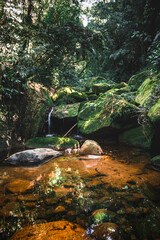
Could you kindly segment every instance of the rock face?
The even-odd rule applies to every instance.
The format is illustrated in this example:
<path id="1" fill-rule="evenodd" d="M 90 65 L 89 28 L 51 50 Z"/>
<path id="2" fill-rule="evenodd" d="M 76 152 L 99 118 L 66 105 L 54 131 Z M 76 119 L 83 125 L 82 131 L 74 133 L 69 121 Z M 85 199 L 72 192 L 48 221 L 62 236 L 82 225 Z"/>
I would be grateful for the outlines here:
<path id="1" fill-rule="evenodd" d="M 86 233 L 84 229 L 80 226 L 67 221 L 55 221 L 57 222 L 52 222 L 41 224 L 39 224 L 31 226 L 27 226 L 23 228 L 17 232 L 12 236 L 10 240 L 19 240 L 23 239 L 28 240 L 65 240 L 74 240 L 72 239 L 81 240 L 92 240 Z"/>
<path id="2" fill-rule="evenodd" d="M 120 96 L 115 94 L 112 90 L 109 91 L 101 95 L 97 100 L 83 104 L 79 109 L 78 120 L 78 127 L 81 133 L 87 135 L 92 134 L 98 134 L 98 131 L 101 130 L 101 134 L 104 134 L 105 136 L 120 132 L 121 131 L 134 126 L 135 124 L 133 116 L 138 110 L 138 108 L 134 105 L 130 103 Z"/>
<path id="3" fill-rule="evenodd" d="M 86 140 L 83 144 L 80 150 L 79 154 L 82 155 L 100 155 L 104 152 L 103 151 L 97 142 L 96 142 L 92 140 Z"/>
<path id="4" fill-rule="evenodd" d="M 39 148 L 31 150 L 27 150 L 20 152 L 16 153 L 12 155 L 7 159 L 6 158 L 5 163 L 12 165 L 18 165 L 29 166 L 41 164 L 46 161 L 52 158 L 59 157 L 57 156 L 63 155 L 59 152 L 48 148 Z"/>

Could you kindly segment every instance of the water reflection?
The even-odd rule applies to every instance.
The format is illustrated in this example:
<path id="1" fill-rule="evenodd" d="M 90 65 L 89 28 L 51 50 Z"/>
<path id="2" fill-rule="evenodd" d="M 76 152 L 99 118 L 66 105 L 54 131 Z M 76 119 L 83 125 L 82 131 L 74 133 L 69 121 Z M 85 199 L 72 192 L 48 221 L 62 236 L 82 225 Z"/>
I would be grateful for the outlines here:
<path id="1" fill-rule="evenodd" d="M 158 186 L 160 186 L 160 173 L 145 168 L 145 164 L 148 163 L 148 156 L 139 150 L 133 151 L 124 149 L 120 154 L 119 151 L 108 150 L 109 154 L 105 155 L 100 158 L 87 158 L 80 159 L 74 155 L 68 155 L 54 159 L 47 163 L 39 167 L 32 168 L 16 167 L 0 167 L 0 239 L 9 239 L 14 232 L 23 227 L 29 225 L 64 220 L 80 224 L 93 238 L 97 237 L 98 231 L 96 227 L 103 227 L 102 223 L 107 222 L 112 223 L 112 225 L 107 224 L 107 229 L 114 226 L 113 232 L 117 229 L 122 240 L 147 239 L 154 239 L 160 237 L 160 221 L 155 219 L 160 219 L 160 210 L 158 190 Z M 151 186 L 145 182 L 149 181 Z M 140 187 L 141 183 L 145 185 Z"/>

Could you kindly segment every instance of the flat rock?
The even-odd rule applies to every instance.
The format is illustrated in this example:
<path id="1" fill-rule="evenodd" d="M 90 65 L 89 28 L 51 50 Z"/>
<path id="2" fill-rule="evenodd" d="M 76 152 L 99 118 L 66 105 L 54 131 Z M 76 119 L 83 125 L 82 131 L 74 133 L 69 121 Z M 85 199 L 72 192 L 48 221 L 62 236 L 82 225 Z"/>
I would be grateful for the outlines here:
<path id="1" fill-rule="evenodd" d="M 53 158 L 55 158 L 63 154 L 59 152 L 49 148 L 36 148 L 36 149 L 21 151 L 22 152 L 18 152 L 12 155 L 7 159 L 6 158 L 5 163 L 10 164 L 8 165 L 21 166 L 32 166 L 41 164 Z"/>
<path id="2" fill-rule="evenodd" d="M 34 226 L 27 226 L 21 229 L 12 236 L 10 240 L 19 240 L 23 239 L 28 240 L 49 240 L 69 240 L 73 239 L 80 240 L 92 240 L 92 238 L 86 234 L 85 230 L 80 226 L 77 224 L 72 223 L 67 221 L 57 221 L 55 222 L 51 222 L 33 225 Z"/>
<path id="3" fill-rule="evenodd" d="M 16 180 L 7 184 L 6 187 L 7 190 L 13 193 L 23 193 L 27 191 L 28 190 L 32 189 L 34 185 L 34 183 L 27 180 L 19 179 Z"/>

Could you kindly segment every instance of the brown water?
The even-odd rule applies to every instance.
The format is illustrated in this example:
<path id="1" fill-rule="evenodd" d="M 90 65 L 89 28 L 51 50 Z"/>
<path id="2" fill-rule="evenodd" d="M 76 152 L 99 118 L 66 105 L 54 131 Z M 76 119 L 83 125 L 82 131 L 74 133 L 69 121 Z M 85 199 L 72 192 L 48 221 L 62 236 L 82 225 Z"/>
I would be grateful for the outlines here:
<path id="1" fill-rule="evenodd" d="M 160 172 L 154 170 L 148 165 L 150 158 L 148 154 L 139 149 L 131 148 L 106 146 L 104 150 L 106 154 L 99 158 L 91 158 L 85 157 L 81 158 L 77 155 L 66 155 L 53 160 L 41 166 L 32 168 L 20 167 L 0 167 L 0 239 L 10 239 L 14 232 L 25 226 L 35 224 L 62 220 L 66 220 L 70 222 L 77 223 L 85 229 L 87 233 L 94 239 L 100 239 L 99 237 L 95 238 L 93 231 L 94 226 L 102 222 L 108 222 L 115 223 L 119 229 L 119 236 L 121 240 L 148 239 L 155 240 L 160 239 Z M 95 210 L 104 209 L 108 211 L 102 214 L 95 215 Z M 108 237 L 103 239 L 113 240 L 118 238 Z"/>

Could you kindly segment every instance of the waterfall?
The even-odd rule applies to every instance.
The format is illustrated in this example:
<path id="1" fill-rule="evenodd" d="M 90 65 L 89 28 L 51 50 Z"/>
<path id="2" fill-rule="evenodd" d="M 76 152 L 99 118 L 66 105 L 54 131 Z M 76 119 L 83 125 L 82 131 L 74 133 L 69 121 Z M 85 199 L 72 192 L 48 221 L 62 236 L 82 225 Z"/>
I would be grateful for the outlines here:
<path id="1" fill-rule="evenodd" d="M 52 107 L 48 115 L 48 135 L 47 133 L 46 137 L 51 137 L 55 134 L 51 134 L 51 116 L 54 109 L 54 107 Z"/>

